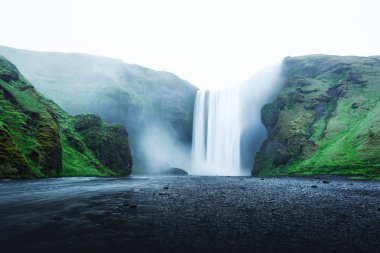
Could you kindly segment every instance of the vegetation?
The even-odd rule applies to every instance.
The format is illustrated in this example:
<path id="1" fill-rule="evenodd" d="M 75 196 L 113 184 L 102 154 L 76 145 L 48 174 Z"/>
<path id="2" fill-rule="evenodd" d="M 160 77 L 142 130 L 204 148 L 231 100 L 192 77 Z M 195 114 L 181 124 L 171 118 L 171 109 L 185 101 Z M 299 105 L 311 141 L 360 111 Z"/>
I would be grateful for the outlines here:
<path id="1" fill-rule="evenodd" d="M 303 175 L 322 174 L 347 175 L 354 178 L 380 179 L 380 57 L 346 57 L 319 55 L 289 58 L 283 60 L 283 88 L 275 101 L 262 107 L 262 120 L 268 131 L 268 136 L 256 158 L 252 174 L 266 176 L 289 175 Z"/>
<path id="2" fill-rule="evenodd" d="M 136 65 L 127 64 L 119 60 L 96 56 L 80 54 L 48 53 L 14 49 L 0 46 L 0 53 L 12 61 L 20 70 L 36 87 L 40 92 L 50 98 L 65 110 L 74 115 L 84 113 L 95 113 L 108 123 L 119 123 L 127 127 L 130 137 L 130 141 L 135 167 L 134 171 L 140 168 L 146 167 L 145 161 L 149 155 L 141 144 L 147 127 L 154 124 L 167 131 L 170 136 L 174 136 L 179 143 L 190 146 L 192 139 L 192 128 L 193 108 L 196 91 L 196 87 L 172 74 L 164 71 L 156 71 Z"/>
<path id="3" fill-rule="evenodd" d="M 130 175 L 132 163 L 129 149 L 126 130 L 122 126 L 106 125 L 99 119 L 95 128 L 90 125 L 92 135 L 99 136 L 99 142 L 92 145 L 86 144 L 87 134 L 76 129 L 83 116 L 72 117 L 61 109 L 55 104 L 37 92 L 33 86 L 20 74 L 15 66 L 0 55 L 0 178 L 26 178 L 60 176 L 83 176 L 94 175 L 98 176 L 117 175 Z M 99 149 L 96 144 L 101 145 Z"/>
<path id="4" fill-rule="evenodd" d="M 132 162 L 128 140 L 128 134 L 125 128 L 121 125 L 116 124 L 108 125 L 103 124 L 99 116 L 92 114 L 85 115 L 77 115 L 74 119 L 74 127 L 83 137 L 83 141 L 88 148 L 93 152 L 95 156 L 100 162 L 119 174 L 120 175 L 127 175 L 131 174 Z M 75 140 L 73 145 L 83 146 Z"/>

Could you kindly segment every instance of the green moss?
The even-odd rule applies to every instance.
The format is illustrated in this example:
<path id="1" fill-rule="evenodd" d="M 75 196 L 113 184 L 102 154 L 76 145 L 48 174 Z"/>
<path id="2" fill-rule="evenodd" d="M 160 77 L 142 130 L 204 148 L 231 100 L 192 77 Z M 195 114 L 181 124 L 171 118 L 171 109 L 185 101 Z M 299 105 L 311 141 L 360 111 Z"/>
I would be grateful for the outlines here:
<path id="1" fill-rule="evenodd" d="M 93 150 L 96 144 L 89 149 L 83 139 L 87 138 L 76 129 L 78 121 L 61 109 L 55 104 L 38 93 L 33 87 L 18 71 L 15 66 L 0 56 L 0 178 L 32 178 L 64 176 L 103 176 L 130 175 L 130 170 L 118 171 L 124 166 L 131 167 L 132 160 L 123 165 L 123 160 L 116 165 L 111 166 L 95 155 Z M 130 155 L 126 131 L 122 126 L 119 130 L 105 124 L 97 117 L 99 121 L 95 125 L 93 121 L 90 126 L 98 126 L 93 132 L 99 134 L 105 132 L 115 138 L 120 138 L 120 142 L 126 143 L 126 146 L 115 146 L 124 150 L 118 150 L 118 154 Z M 89 127 L 87 122 L 82 121 L 81 124 Z M 4 77 L 7 73 L 11 77 Z M 124 131 L 124 135 L 117 134 Z"/>
<path id="2" fill-rule="evenodd" d="M 75 115 L 90 112 L 95 113 L 108 123 L 119 123 L 126 126 L 130 135 L 129 140 L 132 147 L 135 170 L 147 168 L 146 158 L 147 154 L 142 150 L 140 141 L 148 124 L 156 124 L 163 127 L 168 133 L 184 144 L 190 146 L 192 139 L 192 123 L 194 102 L 197 88 L 187 82 L 170 73 L 148 69 L 140 66 L 123 63 L 119 60 L 87 55 L 37 52 L 0 47 L 0 52 L 23 70 L 23 74 L 45 95 L 51 98 L 65 110 Z"/>
<path id="3" fill-rule="evenodd" d="M 83 136 L 82 140 L 86 145 L 94 154 L 96 158 L 116 173 L 122 175 L 128 175 L 131 173 L 132 165 L 132 158 L 130 153 L 127 130 L 122 126 L 117 124 L 107 125 L 102 122 L 99 116 L 91 114 L 81 115 L 75 116 L 74 124 L 74 128 Z"/>
<path id="4" fill-rule="evenodd" d="M 269 117 L 273 119 L 263 121 L 267 128 L 269 135 L 258 156 L 253 174 L 264 175 L 299 175 L 328 174 L 362 176 L 372 179 L 379 179 L 380 155 L 380 105 L 379 101 L 380 73 L 380 62 L 374 58 L 356 57 L 316 56 L 289 58 L 284 61 L 284 68 L 283 77 L 288 81 L 276 100 L 265 108 L 276 108 L 271 111 L 263 110 L 263 114 L 269 114 L 274 111 L 271 115 L 263 115 L 263 119 Z M 275 163 L 278 154 L 269 154 L 265 152 L 267 146 L 276 141 L 281 141 L 285 143 L 284 152 L 292 151 L 290 159 L 280 164 Z M 272 162 L 268 163 L 264 156 L 273 156 Z"/>
<path id="5" fill-rule="evenodd" d="M 32 172 L 28 166 L 26 161 L 22 154 L 18 149 L 7 129 L 4 125 L 0 124 L 0 177 L 28 177 L 32 176 Z"/>

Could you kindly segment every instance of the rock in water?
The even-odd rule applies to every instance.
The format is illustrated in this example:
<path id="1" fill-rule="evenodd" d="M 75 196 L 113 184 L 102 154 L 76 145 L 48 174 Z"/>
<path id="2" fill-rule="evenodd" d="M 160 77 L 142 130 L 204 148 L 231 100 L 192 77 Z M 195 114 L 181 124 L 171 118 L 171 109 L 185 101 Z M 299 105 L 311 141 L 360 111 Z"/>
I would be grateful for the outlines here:
<path id="1" fill-rule="evenodd" d="M 183 176 L 188 175 L 188 171 L 187 173 L 185 170 L 178 168 L 172 168 L 170 171 L 171 174 L 176 175 L 181 175 Z"/>
<path id="2" fill-rule="evenodd" d="M 166 170 L 159 174 L 166 175 L 170 175 L 183 176 L 187 176 L 188 174 L 189 173 L 184 170 L 179 168 L 171 168 L 167 170 Z"/>

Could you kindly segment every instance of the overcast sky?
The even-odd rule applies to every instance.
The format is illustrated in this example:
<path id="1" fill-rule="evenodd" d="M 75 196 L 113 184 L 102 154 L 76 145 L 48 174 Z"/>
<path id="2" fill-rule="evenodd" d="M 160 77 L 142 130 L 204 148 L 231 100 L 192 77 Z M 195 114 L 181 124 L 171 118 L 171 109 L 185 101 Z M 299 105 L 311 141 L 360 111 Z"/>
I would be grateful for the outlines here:
<path id="1" fill-rule="evenodd" d="M 0 44 L 13 47 L 35 50 L 88 53 L 122 59 L 126 62 L 138 64 L 158 70 L 164 70 L 172 72 L 202 88 L 215 88 L 239 84 L 249 78 L 257 71 L 266 66 L 280 62 L 284 57 L 317 53 L 347 55 L 380 55 L 380 9 L 378 0 L 313 0 L 265 0 L 261 1 L 247 0 L 103 0 L 0 0 Z"/>

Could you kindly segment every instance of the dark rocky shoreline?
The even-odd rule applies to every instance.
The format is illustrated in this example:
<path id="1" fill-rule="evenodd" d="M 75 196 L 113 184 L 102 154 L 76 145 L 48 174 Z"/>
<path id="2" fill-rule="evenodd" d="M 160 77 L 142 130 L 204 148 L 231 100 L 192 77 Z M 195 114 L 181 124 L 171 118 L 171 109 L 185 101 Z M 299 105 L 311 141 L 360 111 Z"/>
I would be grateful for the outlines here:
<path id="1" fill-rule="evenodd" d="M 104 178 L 68 178 L 20 181 L 0 181 L 0 238 L 1 252 L 202 252 L 378 252 L 380 248 L 379 236 L 380 204 L 380 182 L 349 181 L 339 178 L 320 179 L 306 178 L 261 178 L 239 177 L 179 177 L 167 176 L 161 177 Z"/>

